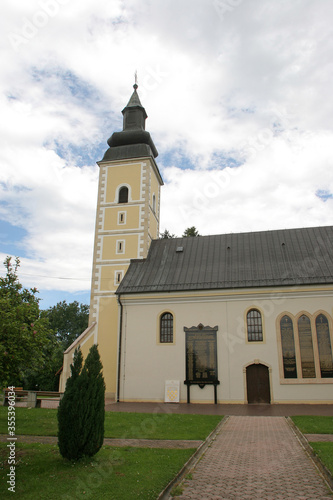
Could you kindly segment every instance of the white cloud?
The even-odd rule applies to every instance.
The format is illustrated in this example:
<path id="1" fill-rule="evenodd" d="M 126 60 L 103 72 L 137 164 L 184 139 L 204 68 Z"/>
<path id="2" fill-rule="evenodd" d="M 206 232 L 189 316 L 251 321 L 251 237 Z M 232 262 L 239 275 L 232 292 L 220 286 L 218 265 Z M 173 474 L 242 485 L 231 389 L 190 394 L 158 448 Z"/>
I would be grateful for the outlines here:
<path id="1" fill-rule="evenodd" d="M 161 226 L 180 235 L 187 226 L 196 225 L 201 234 L 332 224 L 333 213 L 332 124 L 331 84 L 333 75 L 332 55 L 333 41 L 331 24 L 333 5 L 330 0 L 301 0 L 287 1 L 251 0 L 236 2 L 213 0 L 156 1 L 46 0 L 13 2 L 4 0 L 0 22 L 1 37 L 0 102 L 2 120 L 0 127 L 0 218 L 25 229 L 22 272 L 33 275 L 30 283 L 44 289 L 80 290 L 89 288 L 98 170 L 95 164 L 107 147 L 106 141 L 113 131 L 121 128 L 121 111 L 130 97 L 134 71 L 138 70 L 140 98 L 149 115 L 147 126 L 160 153 L 157 160 L 166 182 L 162 191 Z M 75 278 L 79 281 L 40 278 L 41 275 Z"/>

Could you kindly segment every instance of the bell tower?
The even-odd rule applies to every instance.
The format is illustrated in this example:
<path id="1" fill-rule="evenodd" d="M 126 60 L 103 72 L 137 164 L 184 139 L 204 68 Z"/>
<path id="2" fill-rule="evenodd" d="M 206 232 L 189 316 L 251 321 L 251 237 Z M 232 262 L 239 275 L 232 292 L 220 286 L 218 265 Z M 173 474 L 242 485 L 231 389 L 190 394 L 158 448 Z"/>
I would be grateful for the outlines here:
<path id="1" fill-rule="evenodd" d="M 159 237 L 160 188 L 163 182 L 155 160 L 158 154 L 157 150 L 149 133 L 145 130 L 146 112 L 140 101 L 137 91 L 138 86 L 135 82 L 134 90 L 126 107 L 122 110 L 123 118 L 123 131 L 114 132 L 107 142 L 109 146 L 102 160 L 97 162 L 100 168 L 94 244 L 89 324 L 88 328 L 67 350 L 64 357 L 63 386 L 70 373 L 69 366 L 75 349 L 79 344 L 85 358 L 92 344 L 97 342 L 103 366 L 103 373 L 106 386 L 106 398 L 114 399 L 117 395 L 119 307 L 115 292 L 127 270 L 131 259 L 144 259 L 147 255 L 151 241 Z"/>

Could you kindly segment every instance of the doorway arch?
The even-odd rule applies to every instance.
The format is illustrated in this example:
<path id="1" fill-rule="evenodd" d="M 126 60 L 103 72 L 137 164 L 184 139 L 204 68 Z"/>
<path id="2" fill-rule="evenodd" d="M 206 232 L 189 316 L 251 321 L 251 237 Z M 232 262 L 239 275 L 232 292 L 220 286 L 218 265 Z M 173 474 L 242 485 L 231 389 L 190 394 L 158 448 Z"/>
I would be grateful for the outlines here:
<path id="1" fill-rule="evenodd" d="M 271 402 L 270 380 L 269 367 L 261 363 L 253 363 L 246 366 L 246 386 L 247 400 L 248 404 L 270 404 Z"/>

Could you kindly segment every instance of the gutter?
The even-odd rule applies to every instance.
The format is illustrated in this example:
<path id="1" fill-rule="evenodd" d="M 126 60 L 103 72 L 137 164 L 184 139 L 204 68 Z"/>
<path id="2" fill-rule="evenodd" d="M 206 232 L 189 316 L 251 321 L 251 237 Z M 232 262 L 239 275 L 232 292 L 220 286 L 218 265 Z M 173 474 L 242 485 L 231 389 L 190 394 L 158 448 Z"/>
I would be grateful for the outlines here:
<path id="1" fill-rule="evenodd" d="M 122 339 L 122 334 L 123 314 L 123 305 L 120 299 L 120 295 L 121 294 L 117 295 L 118 304 L 120 305 L 120 313 L 119 330 L 119 334 L 118 355 L 118 363 L 117 384 L 117 403 L 119 403 L 120 387 L 121 364 L 121 359 Z"/>

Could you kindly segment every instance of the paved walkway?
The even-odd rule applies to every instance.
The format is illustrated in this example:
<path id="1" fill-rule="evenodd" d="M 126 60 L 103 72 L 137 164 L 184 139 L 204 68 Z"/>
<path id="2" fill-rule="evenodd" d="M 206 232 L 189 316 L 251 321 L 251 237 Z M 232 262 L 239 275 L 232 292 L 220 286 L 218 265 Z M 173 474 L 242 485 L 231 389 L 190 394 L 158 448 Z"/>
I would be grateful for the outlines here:
<path id="1" fill-rule="evenodd" d="M 333 442 L 333 434 L 304 434 L 305 438 L 310 442 Z"/>
<path id="2" fill-rule="evenodd" d="M 284 416 L 307 415 L 324 415 L 333 416 L 333 404 L 252 404 L 207 404 L 165 403 L 161 402 L 151 403 L 137 403 L 125 402 L 115 403 L 110 401 L 106 401 L 105 410 L 112 412 L 132 412 L 145 413 L 196 414 L 219 415 L 265 416 Z"/>
<path id="3" fill-rule="evenodd" d="M 105 438 L 103 442 L 103 445 L 118 447 L 129 447 L 152 448 L 164 448 L 168 449 L 172 448 L 183 449 L 196 449 L 204 442 L 199 440 L 160 440 L 138 439 L 127 439 Z M 17 443 L 34 443 L 57 444 L 59 439 L 55 436 L 46 436 L 24 435 L 16 435 Z M 0 442 L 8 442 L 8 436 L 0 433 Z"/>
<path id="4" fill-rule="evenodd" d="M 255 417 L 231 416 L 223 426 L 216 438 L 192 471 L 192 479 L 188 479 L 183 482 L 184 491 L 182 495 L 176 498 L 184 500 L 243 500 L 250 499 L 283 500 L 290 499 L 299 500 L 332 499 L 327 485 L 314 464 L 301 445 L 292 429 L 284 417 Z"/>

